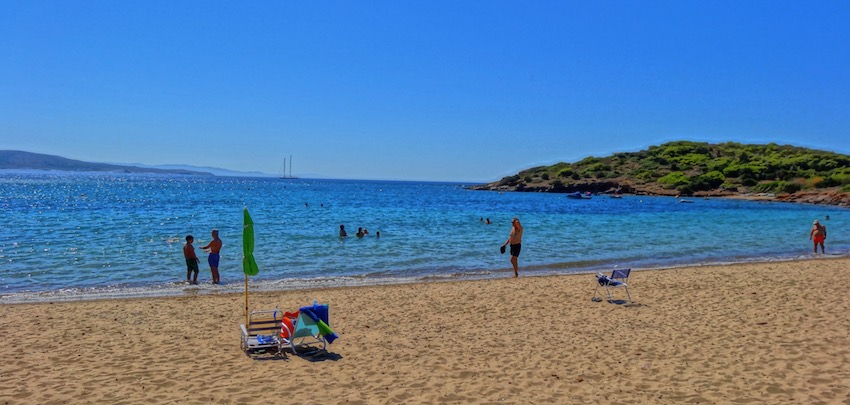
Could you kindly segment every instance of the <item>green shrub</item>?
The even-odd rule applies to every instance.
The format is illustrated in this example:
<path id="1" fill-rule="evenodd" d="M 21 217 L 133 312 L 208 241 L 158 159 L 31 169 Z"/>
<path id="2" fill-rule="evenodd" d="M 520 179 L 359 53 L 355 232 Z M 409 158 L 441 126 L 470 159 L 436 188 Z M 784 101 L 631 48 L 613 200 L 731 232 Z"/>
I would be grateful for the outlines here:
<path id="1" fill-rule="evenodd" d="M 664 185 L 669 189 L 676 188 L 680 186 L 690 184 L 690 178 L 682 172 L 672 172 L 656 180 L 660 183 Z"/>
<path id="2" fill-rule="evenodd" d="M 741 183 L 743 186 L 750 187 L 754 186 L 758 184 L 757 180 L 751 177 L 746 177 L 742 178 Z"/>
<path id="3" fill-rule="evenodd" d="M 731 161 L 729 158 L 721 157 L 722 158 L 717 158 L 707 163 L 708 170 L 712 171 L 716 170 L 721 172 L 730 165 Z"/>
<path id="4" fill-rule="evenodd" d="M 760 165 L 754 164 L 732 164 L 727 167 L 722 171 L 725 176 L 730 177 L 734 177 L 745 176 L 752 177 L 756 179 L 761 179 L 766 169 L 765 167 Z"/>
<path id="5" fill-rule="evenodd" d="M 850 171 L 847 169 L 843 169 L 835 172 L 829 177 L 834 181 L 838 183 L 838 185 L 845 185 L 850 184 Z"/>
<path id="6" fill-rule="evenodd" d="M 726 181 L 726 177 L 719 171 L 711 171 L 700 176 L 699 177 L 700 181 L 705 183 L 710 189 L 718 188 Z"/>
<path id="7" fill-rule="evenodd" d="M 582 166 L 586 166 L 597 163 L 601 161 L 599 158 L 591 157 L 587 157 L 576 163 L 576 165 Z"/>
<path id="8" fill-rule="evenodd" d="M 794 193 L 801 190 L 802 189 L 802 185 L 796 183 L 792 183 L 781 181 L 779 182 L 784 183 L 785 183 L 782 187 L 782 191 L 783 191 L 787 193 Z"/>
<path id="9" fill-rule="evenodd" d="M 709 160 L 709 156 L 704 154 L 689 153 L 679 159 L 679 164 L 689 167 L 701 167 L 707 164 Z"/>
<path id="10" fill-rule="evenodd" d="M 836 179 L 833 177 L 828 177 L 826 178 L 822 178 L 821 181 L 813 185 L 817 188 L 824 188 L 835 187 L 841 185 L 841 182 Z"/>
<path id="11" fill-rule="evenodd" d="M 503 178 L 499 183 L 499 185 L 504 186 L 514 186 L 518 183 L 520 179 L 520 175 L 515 175 L 511 176 L 508 176 Z"/>
<path id="12" fill-rule="evenodd" d="M 761 183 L 753 187 L 752 191 L 756 192 L 765 193 L 778 193 L 782 192 L 787 193 L 793 193 L 798 191 L 802 189 L 802 185 L 798 183 L 794 182 L 789 182 L 782 180 L 776 181 Z"/>
<path id="13" fill-rule="evenodd" d="M 654 179 L 655 177 L 655 172 L 653 171 L 640 169 L 631 173 L 631 175 L 638 179 L 646 181 L 650 181 Z"/>

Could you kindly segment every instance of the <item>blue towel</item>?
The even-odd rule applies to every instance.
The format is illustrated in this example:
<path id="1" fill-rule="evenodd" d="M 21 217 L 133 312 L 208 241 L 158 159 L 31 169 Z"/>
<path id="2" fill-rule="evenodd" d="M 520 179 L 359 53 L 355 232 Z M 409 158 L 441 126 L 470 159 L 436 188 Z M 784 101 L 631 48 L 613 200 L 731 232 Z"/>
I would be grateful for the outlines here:
<path id="1" fill-rule="evenodd" d="M 315 321 L 322 320 L 324 323 L 329 325 L 329 306 L 326 304 L 319 304 L 315 303 L 311 306 L 306 306 L 299 309 L 302 311 L 306 310 L 313 313 L 317 317 L 311 316 Z M 318 319 L 315 318 L 318 317 Z"/>
<path id="2" fill-rule="evenodd" d="M 317 315 L 313 310 L 317 306 L 315 305 L 312 307 L 302 307 L 299 312 L 307 316 L 317 323 L 319 330 L 321 334 L 326 340 L 330 344 L 339 337 L 331 329 L 328 324 Z M 325 310 L 325 317 L 327 317 L 327 305 L 324 306 Z"/>
<path id="3" fill-rule="evenodd" d="M 614 279 L 606 275 L 599 273 L 598 273 L 596 277 L 599 284 L 603 286 L 618 286 L 624 283 L 622 282 Z"/>
<path id="4" fill-rule="evenodd" d="M 258 335 L 256 336 L 258 344 L 264 344 L 262 345 L 269 344 L 276 344 L 277 342 L 274 336 L 272 335 Z"/>

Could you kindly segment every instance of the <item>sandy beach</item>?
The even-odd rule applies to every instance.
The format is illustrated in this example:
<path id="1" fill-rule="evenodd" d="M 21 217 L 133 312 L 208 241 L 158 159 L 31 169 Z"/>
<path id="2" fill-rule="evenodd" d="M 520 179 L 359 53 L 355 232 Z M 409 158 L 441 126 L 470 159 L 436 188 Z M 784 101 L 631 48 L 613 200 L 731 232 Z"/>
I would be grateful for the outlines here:
<path id="1" fill-rule="evenodd" d="M 506 403 L 569 404 L 771 403 L 822 404 L 850 403 L 850 297 L 841 282 L 850 270 L 850 258 L 824 258 L 815 260 L 634 271 L 630 285 L 635 305 L 590 301 L 595 287 L 593 274 L 259 293 L 251 294 L 251 309 L 296 309 L 315 300 L 330 304 L 331 325 L 340 337 L 325 354 L 314 358 L 247 356 L 239 349 L 239 324 L 244 322 L 244 297 L 238 294 L 3 305 L 0 326 L 4 340 L 0 370 L 0 404 L 281 403 L 326 404 Z"/>

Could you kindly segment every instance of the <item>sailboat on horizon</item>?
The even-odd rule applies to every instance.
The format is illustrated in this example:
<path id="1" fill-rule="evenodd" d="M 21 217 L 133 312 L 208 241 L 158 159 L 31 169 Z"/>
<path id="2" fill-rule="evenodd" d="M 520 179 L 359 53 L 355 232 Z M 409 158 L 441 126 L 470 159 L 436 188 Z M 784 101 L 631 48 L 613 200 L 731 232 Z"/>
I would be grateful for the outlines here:
<path id="1" fill-rule="evenodd" d="M 279 177 L 283 179 L 296 179 L 299 177 L 292 176 L 292 155 L 290 155 L 289 160 L 289 173 L 287 176 L 287 171 L 286 158 L 284 158 L 282 167 L 281 174 Z"/>

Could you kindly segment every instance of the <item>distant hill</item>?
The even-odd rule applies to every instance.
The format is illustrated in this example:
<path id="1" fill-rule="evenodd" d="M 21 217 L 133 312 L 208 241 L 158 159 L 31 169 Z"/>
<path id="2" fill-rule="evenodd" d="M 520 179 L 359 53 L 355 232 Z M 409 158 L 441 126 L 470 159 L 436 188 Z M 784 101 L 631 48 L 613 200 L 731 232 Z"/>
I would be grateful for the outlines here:
<path id="1" fill-rule="evenodd" d="M 180 169 L 162 169 L 101 163 L 93 163 L 69 159 L 57 156 L 20 151 L 0 150 L 0 170 L 7 169 L 55 170 L 66 171 L 97 172 L 149 173 L 166 174 L 207 175 L 213 175 L 207 172 L 195 171 Z"/>
<path id="2" fill-rule="evenodd" d="M 202 166 L 180 165 L 173 164 L 171 165 L 148 165 L 140 163 L 127 163 L 124 165 L 129 165 L 142 168 L 151 168 L 169 170 L 176 170 L 199 171 L 212 174 L 216 176 L 231 177 L 278 177 L 278 175 L 254 171 L 247 172 L 211 167 Z"/>
<path id="3" fill-rule="evenodd" d="M 656 146 L 637 152 L 618 153 L 605 157 L 588 157 L 577 162 L 530 168 L 496 182 L 474 187 L 474 189 L 515 191 L 558 192 L 629 193 L 655 195 L 725 196 L 753 194 L 776 195 L 780 198 L 845 205 L 850 201 L 850 155 L 786 145 L 769 144 L 763 145 L 733 143 L 710 144 L 701 142 L 677 141 Z"/>

